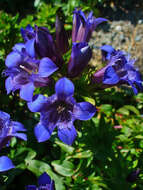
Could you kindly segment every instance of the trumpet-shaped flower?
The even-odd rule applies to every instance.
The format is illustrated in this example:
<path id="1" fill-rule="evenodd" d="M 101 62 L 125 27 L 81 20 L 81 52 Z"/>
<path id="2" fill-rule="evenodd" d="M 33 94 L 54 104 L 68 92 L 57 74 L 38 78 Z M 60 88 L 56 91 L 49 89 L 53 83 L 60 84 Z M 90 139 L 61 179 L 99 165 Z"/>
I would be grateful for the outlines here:
<path id="1" fill-rule="evenodd" d="M 16 44 L 13 49 L 13 50 L 6 58 L 5 63 L 7 67 L 7 69 L 3 72 L 8 78 L 7 77 L 5 84 L 8 95 L 11 91 L 13 92 L 18 89 L 20 89 L 20 97 L 25 100 L 27 101 L 31 101 L 35 87 L 47 86 L 50 82 L 52 80 L 48 77 L 59 68 L 54 64 L 52 60 L 47 57 L 40 59 L 42 60 L 35 59 L 33 50 L 33 58 L 31 52 L 29 56 L 30 49 L 29 42 L 25 44 Z"/>
<path id="2" fill-rule="evenodd" d="M 73 22 L 72 37 L 72 41 L 75 42 L 79 41 L 80 42 L 88 42 L 90 40 L 92 33 L 96 28 L 99 24 L 105 21 L 107 21 L 107 19 L 101 18 L 96 18 L 93 16 L 93 12 L 90 12 L 87 18 L 84 13 L 84 12 L 81 11 L 76 9 L 74 12 L 73 18 Z"/>
<path id="3" fill-rule="evenodd" d="M 64 25 L 58 15 L 56 17 L 56 21 L 55 25 L 56 29 L 56 45 L 58 49 L 61 54 L 61 55 L 67 52 L 69 48 L 68 37 L 67 33 L 64 27 Z"/>
<path id="4" fill-rule="evenodd" d="M 60 51 L 56 46 L 56 45 L 50 33 L 46 27 L 41 27 L 35 26 L 34 30 L 29 24 L 26 28 L 26 29 L 21 28 L 21 33 L 23 38 L 28 45 L 30 50 L 33 52 L 35 52 L 36 56 L 39 56 L 41 58 L 45 57 L 49 57 L 56 65 L 61 66 L 63 64 L 63 60 L 61 56 Z"/>
<path id="5" fill-rule="evenodd" d="M 88 43 L 84 42 L 76 43 L 77 42 L 73 43 L 72 49 L 71 56 L 70 60 L 68 64 L 68 73 L 70 77 L 75 77 L 79 75 L 83 70 L 86 66 L 90 60 L 92 56 L 92 52 L 90 47 L 89 47 Z"/>
<path id="6" fill-rule="evenodd" d="M 134 63 L 135 61 L 134 59 L 130 59 L 130 55 L 125 55 L 125 53 L 119 50 L 115 51 L 111 54 L 111 57 L 108 63 L 105 67 L 98 71 L 94 74 L 93 79 L 94 83 L 102 85 L 101 86 L 101 88 L 104 88 L 122 84 L 127 84 L 131 86 L 133 90 L 134 94 L 136 94 L 138 93 L 138 89 L 143 90 L 142 81 L 141 76 L 138 70 L 134 67 Z"/>
<path id="7" fill-rule="evenodd" d="M 38 181 L 38 185 L 39 187 L 34 186 L 36 185 L 28 185 L 26 188 L 26 190 L 54 190 L 54 181 L 52 180 L 51 179 L 47 173 L 45 172 L 39 177 Z"/>
<path id="8" fill-rule="evenodd" d="M 12 137 L 17 137 L 21 139 L 26 141 L 27 140 L 27 136 L 23 132 L 27 131 L 26 130 L 22 124 L 16 121 L 11 121 L 10 116 L 10 115 L 2 111 L 0 111 L 0 149 L 7 145 Z M 0 172 L 8 170 L 14 167 L 11 160 L 6 156 L 1 156 L 0 159 Z"/>
<path id="9" fill-rule="evenodd" d="M 74 86 L 72 82 L 68 79 L 66 78 L 62 78 L 57 81 L 57 82 L 55 86 L 55 94 L 48 98 L 42 95 L 39 95 L 33 98 L 33 101 L 28 103 L 28 105 L 29 109 L 33 112 L 40 112 L 40 122 L 36 125 L 35 130 L 35 135 L 39 142 L 41 142 L 45 141 L 49 139 L 56 126 L 58 130 L 58 136 L 60 140 L 69 145 L 71 145 L 75 139 L 77 135 L 77 133 L 73 124 L 76 119 L 83 120 L 87 120 L 91 118 L 95 114 L 96 110 L 95 106 L 94 106 L 88 102 L 86 102 L 76 103 L 75 99 L 73 98 L 74 90 Z"/>

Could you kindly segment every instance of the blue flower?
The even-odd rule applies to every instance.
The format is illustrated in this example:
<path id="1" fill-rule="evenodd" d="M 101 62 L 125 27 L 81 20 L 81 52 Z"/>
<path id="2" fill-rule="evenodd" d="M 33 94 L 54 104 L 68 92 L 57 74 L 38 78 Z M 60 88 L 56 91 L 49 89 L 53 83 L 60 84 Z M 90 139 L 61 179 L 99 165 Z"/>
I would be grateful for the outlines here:
<path id="1" fill-rule="evenodd" d="M 28 24 L 25 29 L 21 28 L 21 34 L 25 42 L 26 42 L 34 38 L 35 36 L 35 32 L 33 28 L 32 28 L 30 24 Z"/>
<path id="2" fill-rule="evenodd" d="M 6 57 L 5 63 L 7 67 L 7 69 L 3 72 L 7 77 L 5 84 L 8 95 L 11 91 L 13 92 L 18 89 L 20 89 L 20 97 L 25 100 L 27 101 L 31 101 L 33 96 L 33 94 L 35 87 L 47 86 L 50 82 L 52 80 L 48 77 L 59 68 L 54 64 L 52 60 L 47 57 L 43 58 L 40 60 L 36 59 L 34 50 L 31 50 L 30 46 L 29 45 L 29 41 L 25 44 L 17 44 L 13 47 L 13 51 Z"/>
<path id="3" fill-rule="evenodd" d="M 112 53 L 113 55 L 116 51 L 112 46 L 108 45 L 103 45 L 102 47 L 101 45 L 101 49 L 100 47 L 102 54 L 102 59 L 103 61 L 107 61 L 110 60 Z"/>
<path id="4" fill-rule="evenodd" d="M 43 142 L 49 139 L 52 133 L 56 126 L 58 129 L 58 136 L 60 140 L 69 145 L 71 145 L 75 139 L 77 135 L 75 128 L 73 124 L 76 119 L 83 120 L 87 120 L 91 118 L 95 114 L 96 110 L 96 108 L 91 104 L 87 102 L 76 103 L 75 99 L 73 98 L 74 90 L 74 86 L 72 82 L 68 79 L 66 78 L 62 78 L 57 81 L 57 82 L 55 86 L 55 94 L 48 98 L 42 95 L 35 96 L 33 101 L 28 103 L 28 105 L 29 109 L 33 112 L 40 112 L 40 122 L 36 125 L 35 130 L 35 134 L 38 141 L 39 142 Z"/>
<path id="5" fill-rule="evenodd" d="M 68 73 L 69 77 L 75 77 L 79 75 L 83 70 L 86 66 L 90 60 L 92 56 L 92 51 L 87 42 L 82 42 L 78 43 L 74 42 L 72 48 L 71 57 L 68 64 Z"/>
<path id="6" fill-rule="evenodd" d="M 66 31 L 64 27 L 64 25 L 58 15 L 56 17 L 56 24 L 55 22 L 56 30 L 56 46 L 61 54 L 62 55 L 68 51 L 69 49 L 68 36 Z"/>
<path id="7" fill-rule="evenodd" d="M 16 121 L 12 121 L 9 114 L 2 111 L 0 111 L 0 150 L 9 143 L 10 139 L 13 137 L 17 137 L 21 139 L 26 141 L 27 140 L 27 136 L 23 132 L 27 131 L 26 130 L 22 124 Z M 8 170 L 14 167 L 14 166 L 9 158 L 5 156 L 1 156 L 0 159 L 0 172 Z"/>
<path id="8" fill-rule="evenodd" d="M 142 91 L 143 89 L 141 76 L 138 70 L 134 67 L 134 63 L 135 61 L 134 59 L 130 59 L 130 55 L 127 55 L 123 52 L 119 50 L 115 50 L 111 55 L 111 57 L 107 65 L 103 68 L 95 73 L 93 77 L 93 82 L 97 84 L 100 84 L 100 87 L 103 88 L 111 87 L 116 85 L 127 84 L 131 86 L 133 90 L 134 94 L 136 94 L 138 93 L 138 89 Z"/>
<path id="9" fill-rule="evenodd" d="M 105 21 L 107 21 L 107 19 L 101 18 L 96 18 L 93 16 L 93 12 L 91 11 L 88 16 L 87 18 L 84 13 L 80 10 L 77 10 L 77 8 L 74 12 L 73 18 L 73 22 L 72 37 L 72 41 L 75 42 L 79 41 L 80 42 L 88 42 L 90 40 L 92 33 L 96 28 L 99 24 Z"/>
<path id="10" fill-rule="evenodd" d="M 39 58 L 48 57 L 57 65 L 60 66 L 63 64 L 63 60 L 61 55 L 60 52 L 61 49 L 58 50 L 54 41 L 50 33 L 46 27 L 41 27 L 35 26 L 34 30 L 29 24 L 26 28 L 26 29 L 21 28 L 21 33 L 23 38 L 28 44 L 30 49 L 35 52 L 35 55 L 41 57 Z M 56 34 L 57 38 L 59 34 L 58 33 L 60 31 L 57 31 L 57 35 Z M 58 40 L 60 40 L 59 37 Z M 58 42 L 59 44 L 59 41 Z"/>
<path id="11" fill-rule="evenodd" d="M 28 185 L 26 188 L 26 190 L 54 190 L 54 181 L 52 180 L 51 179 L 47 173 L 45 172 L 39 177 L 38 181 L 38 185 L 39 187 L 34 186 L 36 185 Z"/>

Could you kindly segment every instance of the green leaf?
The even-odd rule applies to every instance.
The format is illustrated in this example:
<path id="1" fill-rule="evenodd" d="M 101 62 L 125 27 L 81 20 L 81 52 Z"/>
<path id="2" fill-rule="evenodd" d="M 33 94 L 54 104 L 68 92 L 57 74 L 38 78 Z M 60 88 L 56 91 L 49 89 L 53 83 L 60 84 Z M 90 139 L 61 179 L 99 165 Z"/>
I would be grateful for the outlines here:
<path id="1" fill-rule="evenodd" d="M 42 161 L 36 160 L 26 160 L 26 163 L 27 169 L 34 173 L 37 177 L 38 177 L 45 172 L 47 172 L 52 179 L 54 180 L 56 188 L 56 190 L 65 190 L 65 186 L 63 184 L 63 180 L 60 178 L 62 177 L 60 177 L 53 172 L 52 171 L 50 166 L 46 163 Z"/>
<path id="2" fill-rule="evenodd" d="M 143 139 L 143 136 L 142 135 L 138 135 L 134 137 L 137 139 Z"/>
<path id="3" fill-rule="evenodd" d="M 35 158 L 37 153 L 33 150 L 30 151 L 30 153 L 29 151 L 25 160 L 27 163 L 30 159 L 31 160 Z"/>
<path id="4" fill-rule="evenodd" d="M 93 98 L 89 97 L 82 96 L 83 99 L 88 102 L 94 105 L 95 105 L 95 100 Z"/>
<path id="5" fill-rule="evenodd" d="M 136 168 L 138 164 L 138 160 L 134 160 L 136 161 L 133 161 L 133 168 Z"/>
<path id="6" fill-rule="evenodd" d="M 123 115 L 127 115 L 128 117 L 129 113 L 129 110 L 123 107 L 121 109 L 120 107 L 117 111 L 117 113 L 119 113 Z"/>
<path id="7" fill-rule="evenodd" d="M 26 158 L 25 162 L 26 162 L 27 169 L 34 173 L 36 176 L 39 176 L 43 173 L 49 170 L 51 170 L 50 166 L 46 163 L 42 161 L 36 160 L 27 160 Z"/>
<path id="8" fill-rule="evenodd" d="M 60 146 L 62 150 L 70 154 L 72 154 L 74 150 L 75 149 L 71 146 L 69 146 L 57 140 L 56 141 L 55 143 Z"/>
<path id="9" fill-rule="evenodd" d="M 102 104 L 100 108 L 100 111 L 108 115 L 110 115 L 111 114 L 113 110 L 112 105 L 108 104 Z"/>
<path id="10" fill-rule="evenodd" d="M 72 169 L 74 169 L 74 165 L 69 161 L 65 160 L 61 163 L 61 161 L 59 160 L 54 161 L 52 162 L 52 166 L 53 166 L 56 172 L 64 176 L 72 176 L 74 174 L 74 170 Z"/>
<path id="11" fill-rule="evenodd" d="M 135 109 L 137 108 L 131 105 L 125 105 L 124 108 L 125 108 L 130 111 L 131 111 L 137 115 L 141 115 L 140 114 L 139 110 Z"/>
<path id="12" fill-rule="evenodd" d="M 139 115 L 140 113 L 134 106 L 130 105 L 126 105 L 124 106 L 123 107 L 118 109 L 117 112 L 124 115 L 129 115 L 131 110 L 134 114 Z"/>
<path id="13" fill-rule="evenodd" d="M 143 147 L 143 140 L 141 140 L 139 144 L 142 149 Z"/>
<path id="14" fill-rule="evenodd" d="M 78 159 L 83 158 L 88 158 L 92 156 L 92 152 L 88 150 L 83 152 L 77 153 L 73 156 L 70 157 L 74 158 L 80 158 Z"/>
<path id="15" fill-rule="evenodd" d="M 11 140 L 10 145 L 12 148 L 16 145 L 17 141 L 16 137 L 13 137 Z"/>

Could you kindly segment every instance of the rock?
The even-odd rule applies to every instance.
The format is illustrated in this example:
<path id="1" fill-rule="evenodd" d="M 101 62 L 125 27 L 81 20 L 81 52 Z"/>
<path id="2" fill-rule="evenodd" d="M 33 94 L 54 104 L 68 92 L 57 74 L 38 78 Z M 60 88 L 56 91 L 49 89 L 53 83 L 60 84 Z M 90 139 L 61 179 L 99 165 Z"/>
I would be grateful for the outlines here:
<path id="1" fill-rule="evenodd" d="M 118 24 L 115 28 L 116 31 L 121 31 L 122 29 L 123 28 L 119 25 Z"/>
<path id="2" fill-rule="evenodd" d="M 135 37 L 135 41 L 140 41 L 142 39 L 142 35 L 138 35 Z"/>
<path id="3" fill-rule="evenodd" d="M 121 42 L 121 43 L 125 43 L 126 39 L 124 35 L 125 34 L 121 34 L 119 38 Z"/>
<path id="4" fill-rule="evenodd" d="M 138 24 L 143 24 L 143 19 L 139 19 L 138 22 Z"/>

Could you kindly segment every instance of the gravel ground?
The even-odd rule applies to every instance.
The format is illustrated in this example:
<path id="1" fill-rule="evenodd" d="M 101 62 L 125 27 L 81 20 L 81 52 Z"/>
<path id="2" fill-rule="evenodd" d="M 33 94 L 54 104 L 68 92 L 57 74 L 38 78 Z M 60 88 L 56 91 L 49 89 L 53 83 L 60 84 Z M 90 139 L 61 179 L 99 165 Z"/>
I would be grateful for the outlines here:
<path id="1" fill-rule="evenodd" d="M 134 13 L 136 12 L 131 12 L 128 17 L 122 14 L 121 19 L 123 20 L 120 20 L 119 13 L 118 17 L 114 18 L 109 17 L 109 20 L 109 22 L 103 24 L 99 26 L 93 34 L 93 38 L 92 38 L 91 42 L 94 46 L 95 47 L 93 51 L 93 57 L 91 61 L 91 64 L 97 66 L 101 65 L 101 53 L 99 49 L 99 47 L 105 44 L 111 45 L 116 49 L 120 49 L 130 53 L 132 58 L 136 58 L 136 64 L 139 68 L 143 74 L 143 17 L 142 12 Z M 104 18 L 108 18 L 108 17 L 104 16 Z M 135 17 L 134 17 L 136 14 L 136 20 Z M 112 19 L 117 19 L 115 20 Z M 111 21 L 110 20 L 114 20 L 112 21 Z"/>

